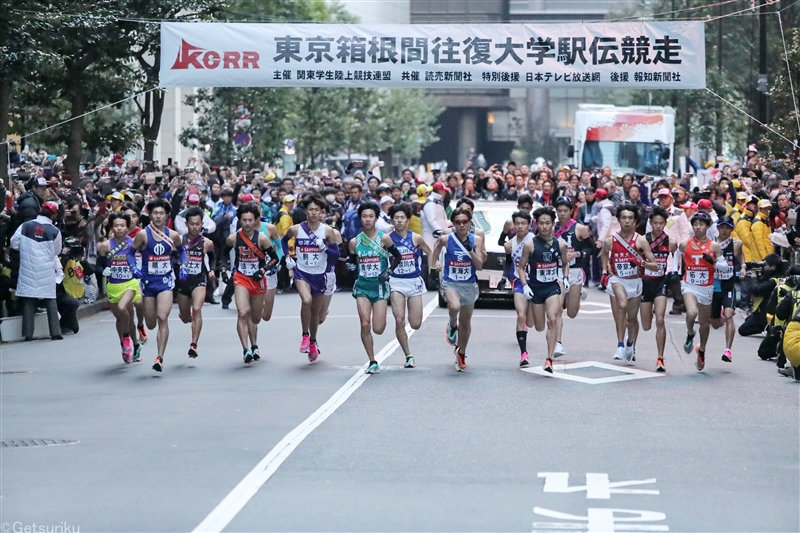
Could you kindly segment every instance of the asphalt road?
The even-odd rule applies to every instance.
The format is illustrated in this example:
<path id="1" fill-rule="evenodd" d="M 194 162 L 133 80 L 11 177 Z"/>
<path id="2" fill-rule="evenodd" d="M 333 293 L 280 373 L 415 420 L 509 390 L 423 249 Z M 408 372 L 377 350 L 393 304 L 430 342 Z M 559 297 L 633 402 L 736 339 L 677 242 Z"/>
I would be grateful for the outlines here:
<path id="1" fill-rule="evenodd" d="M 191 531 L 203 524 L 221 524 L 233 531 L 800 531 L 800 385 L 777 375 L 774 364 L 760 361 L 755 354 L 760 339 L 736 338 L 733 364 L 722 363 L 723 332 L 712 332 L 706 370 L 699 374 L 681 348 L 684 330 L 680 317 L 668 317 L 667 375 L 655 375 L 654 332 L 642 334 L 633 368 L 611 360 L 616 343 L 606 295 L 593 291 L 579 318 L 565 321 L 564 340 L 567 355 L 556 362 L 556 378 L 520 371 L 511 309 L 476 309 L 466 373 L 454 372 L 452 350 L 445 342 L 446 311 L 436 307 L 410 341 L 419 367 L 402 370 L 402 353 L 392 350 L 380 375 L 354 379 L 366 359 L 359 338 L 355 304 L 349 293 L 335 294 L 328 320 L 320 329 L 321 359 L 311 366 L 300 352 L 299 297 L 279 294 L 273 320 L 259 329 L 262 361 L 245 368 L 235 331 L 235 311 L 207 305 L 199 359 L 188 360 L 189 326 L 179 323 L 175 308 L 163 375 L 149 369 L 155 354 L 155 335 L 144 349 L 144 363 L 123 365 L 110 313 L 84 320 L 80 334 L 60 340 L 0 346 L 0 430 L 3 443 L 36 444 L 32 439 L 78 441 L 69 445 L 0 447 L 0 533 L 36 524 L 85 531 Z M 529 333 L 532 366 L 538 369 L 544 357 L 544 333 Z M 339 399 L 319 425 L 306 420 L 334 396 Z M 395 333 L 391 324 L 376 342 L 376 352 L 390 344 Z M 561 367 L 589 361 L 613 366 Z M 265 457 L 281 442 L 281 459 Z M 269 475 L 253 468 L 269 463 Z M 291 432 L 300 426 L 306 439 Z"/>

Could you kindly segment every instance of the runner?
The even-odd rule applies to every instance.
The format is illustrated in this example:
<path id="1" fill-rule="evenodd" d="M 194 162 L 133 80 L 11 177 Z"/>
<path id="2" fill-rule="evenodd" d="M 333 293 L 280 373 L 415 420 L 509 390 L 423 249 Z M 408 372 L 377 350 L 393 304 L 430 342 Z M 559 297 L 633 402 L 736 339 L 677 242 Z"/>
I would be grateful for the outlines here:
<path id="1" fill-rule="evenodd" d="M 653 230 L 645 235 L 651 251 L 659 268 L 656 272 L 644 271 L 642 282 L 643 286 L 640 307 L 642 329 L 647 332 L 651 329 L 653 317 L 655 316 L 657 353 L 656 372 L 666 372 L 664 353 L 666 338 L 665 314 L 667 303 L 667 266 L 670 255 L 675 253 L 678 243 L 670 240 L 664 230 L 666 226 L 669 215 L 665 209 L 655 206 L 648 219 Z"/>
<path id="2" fill-rule="evenodd" d="M 98 266 L 105 264 L 103 275 L 109 280 L 106 289 L 110 309 L 116 320 L 116 327 L 122 347 L 122 358 L 125 363 L 138 362 L 141 358 L 133 360 L 139 351 L 139 345 L 135 338 L 134 308 L 132 303 L 141 299 L 140 289 L 138 280 L 141 276 L 141 272 L 136 265 L 133 239 L 128 236 L 131 222 L 129 215 L 119 212 L 114 212 L 109 215 L 107 223 L 107 231 L 112 233 L 112 237 L 98 245 L 97 253 L 100 260 Z"/>
<path id="3" fill-rule="evenodd" d="M 205 301 L 206 293 L 207 278 L 214 279 L 214 271 L 208 267 L 214 264 L 214 245 L 211 240 L 203 236 L 203 210 L 198 207 L 191 207 L 185 211 L 184 217 L 188 232 L 182 239 L 187 259 L 186 268 L 188 276 L 186 280 L 177 282 L 179 314 L 181 321 L 185 324 L 192 323 L 192 339 L 188 353 L 190 358 L 198 358 L 197 345 L 203 324 L 202 315 L 202 308 Z"/>
<path id="4" fill-rule="evenodd" d="M 175 273 L 173 269 L 173 256 L 178 252 L 180 257 L 179 277 L 183 280 L 187 278 L 186 267 L 186 256 L 182 246 L 180 234 L 166 227 L 171 205 L 165 200 L 160 198 L 149 201 L 147 208 L 151 222 L 145 230 L 140 232 L 134 240 L 134 248 L 143 252 L 142 257 L 143 272 L 142 277 L 142 294 L 144 298 L 144 311 L 147 328 L 151 330 L 158 326 L 157 342 L 158 354 L 152 368 L 159 373 L 163 370 L 163 358 L 169 336 L 169 328 L 168 321 L 173 302 L 173 291 L 175 287 Z"/>
<path id="5" fill-rule="evenodd" d="M 280 261 L 283 255 L 281 240 L 278 232 L 276 226 L 266 221 L 266 217 L 263 214 L 264 208 L 262 203 L 257 202 L 260 214 L 260 232 L 268 236 L 273 249 L 277 254 L 279 263 L 266 278 L 266 289 L 263 301 L 262 320 L 266 322 L 270 321 L 274 309 L 275 297 L 278 285 L 278 271 L 280 268 Z"/>
<path id="6" fill-rule="evenodd" d="M 138 343 L 134 342 L 135 351 L 133 357 L 133 362 L 139 362 L 141 359 L 141 346 L 147 343 L 148 337 L 144 322 L 144 303 L 141 297 L 134 304 L 138 337 Z M 135 202 L 128 202 L 122 205 L 122 211 L 129 216 L 131 220 L 129 236 L 133 239 L 143 230 L 140 225 L 140 208 Z M 141 272 L 142 266 L 142 260 L 141 251 L 135 251 L 136 266 Z"/>
<path id="7" fill-rule="evenodd" d="M 558 229 L 554 232 L 554 236 L 564 241 L 567 248 L 566 258 L 569 263 L 569 289 L 562 297 L 562 308 L 566 309 L 568 318 L 575 319 L 580 309 L 580 301 L 585 300 L 588 295 L 584 287 L 585 279 L 585 273 L 583 267 L 583 256 L 584 242 L 590 242 L 590 232 L 588 227 L 573 220 L 572 215 L 574 211 L 573 203 L 569 197 L 564 196 L 557 199 L 555 203 L 558 220 Z M 557 340 L 553 354 L 554 357 L 564 356 L 565 352 L 562 343 L 563 313 L 558 313 Z"/>
<path id="8" fill-rule="evenodd" d="M 529 365 L 527 346 L 527 330 L 534 324 L 533 317 L 533 309 L 523 291 L 524 282 L 519 276 L 518 270 L 524 246 L 533 239 L 533 235 L 528 232 L 532 218 L 528 212 L 520 210 L 512 214 L 515 235 L 504 244 L 506 255 L 506 270 L 503 277 L 497 285 L 498 290 L 503 290 L 509 280 L 511 284 L 517 317 L 516 322 L 516 336 L 520 351 L 520 366 L 524 367 Z"/>
<path id="9" fill-rule="evenodd" d="M 447 329 L 447 339 L 449 344 L 453 346 L 456 357 L 456 371 L 463 372 L 466 368 L 466 351 L 471 333 L 471 320 L 475 303 L 479 297 L 476 270 L 481 269 L 486 258 L 482 237 L 470 233 L 472 214 L 468 209 L 458 208 L 451 213 L 451 220 L 455 229 L 454 233 L 440 236 L 437 240 L 431 257 L 436 258 L 436 270 L 443 272 L 441 286 L 448 306 L 449 318 Z M 444 266 L 440 254 L 444 250 Z"/>
<path id="10" fill-rule="evenodd" d="M 395 322 L 396 337 L 405 355 L 405 368 L 415 368 L 415 360 L 410 351 L 408 337 L 405 327 L 406 307 L 408 311 L 408 319 L 410 327 L 415 330 L 419 329 L 422 323 L 423 311 L 422 295 L 426 293 L 426 287 L 421 275 L 422 253 L 431 255 L 431 250 L 421 236 L 408 230 L 408 223 L 411 217 L 411 207 L 407 204 L 392 205 L 388 212 L 394 226 L 394 231 L 390 233 L 390 238 L 402 256 L 402 262 L 395 270 L 389 280 L 391 293 L 390 300 Z"/>
<path id="11" fill-rule="evenodd" d="M 269 237 L 258 230 L 260 223 L 260 211 L 256 202 L 245 202 L 237 208 L 237 218 L 240 229 L 227 238 L 222 258 L 221 279 L 227 284 L 229 280 L 230 251 L 234 250 L 233 280 L 234 288 L 234 298 L 237 309 L 237 331 L 243 350 L 243 360 L 245 364 L 261 360 L 258 345 L 258 325 L 261 320 L 264 307 L 264 297 L 270 277 L 275 288 L 278 280 L 274 277 L 278 260 L 276 250 L 272 247 Z"/>
<path id="12" fill-rule="evenodd" d="M 681 289 L 686 305 L 686 319 L 687 335 L 684 347 L 685 353 L 690 354 L 694 348 L 693 341 L 696 333 L 694 329 L 695 320 L 699 318 L 700 343 L 696 348 L 697 352 L 696 367 L 698 371 L 702 371 L 705 365 L 705 352 L 709 331 L 715 269 L 726 270 L 728 265 L 719 245 L 707 237 L 707 231 L 711 223 L 710 217 L 703 213 L 696 213 L 690 221 L 695 235 L 680 245 L 681 259 L 684 265 L 684 274 L 681 284 Z"/>
<path id="13" fill-rule="evenodd" d="M 569 275 L 569 262 L 563 259 L 567 257 L 567 248 L 564 242 L 554 237 L 556 214 L 552 207 L 543 207 L 536 210 L 533 215 L 538 234 L 524 245 L 518 267 L 518 276 L 523 286 L 523 293 L 529 301 L 532 308 L 534 326 L 537 331 L 544 331 L 546 323 L 547 352 L 543 370 L 553 373 L 552 363 L 558 332 L 558 321 L 563 309 L 561 295 L 570 290 Z M 560 277 L 558 271 L 559 264 L 563 270 Z M 526 277 L 526 272 L 530 272 L 530 277 Z"/>
<path id="14" fill-rule="evenodd" d="M 294 270 L 294 283 L 301 300 L 301 318 L 302 338 L 299 351 L 308 354 L 308 361 L 314 363 L 320 354 L 317 342 L 317 333 L 321 314 L 326 302 L 326 292 L 330 292 L 327 274 L 328 270 L 329 258 L 338 259 L 340 253 L 337 241 L 341 239 L 330 226 L 322 223 L 326 216 L 328 204 L 322 197 L 311 196 L 305 200 L 306 221 L 290 227 L 281 239 L 283 253 L 287 256 L 286 267 Z M 289 240 L 296 238 L 294 248 L 296 260 L 289 256 Z"/>
<path id="15" fill-rule="evenodd" d="M 601 255 L 603 280 L 607 280 L 604 285 L 610 288 L 609 296 L 616 327 L 618 343 L 614 359 L 624 359 L 628 362 L 635 361 L 635 348 L 639 327 L 638 316 L 643 287 L 642 280 L 643 268 L 655 272 L 659 269 L 646 238 L 636 233 L 635 229 L 638 224 L 640 213 L 638 207 L 628 203 L 617 208 L 616 216 L 620 225 L 620 230 L 614 233 L 603 242 Z M 627 328 L 627 343 L 624 341 Z"/>
<path id="16" fill-rule="evenodd" d="M 504 246 L 505 242 L 516 235 L 514 220 L 510 219 L 505 222 L 498 241 L 498 246 Z M 530 194 L 524 193 L 517 198 L 517 212 L 521 211 L 532 214 L 534 199 Z M 535 234 L 535 224 L 532 222 L 528 230 L 528 233 Z"/>
<path id="17" fill-rule="evenodd" d="M 374 356 L 374 345 L 371 330 L 378 335 L 382 334 L 386 326 L 387 301 L 390 296 L 390 287 L 388 281 L 402 261 L 402 256 L 389 235 L 378 231 L 375 226 L 381 212 L 378 204 L 370 201 L 361 204 L 357 210 L 362 224 L 362 232 L 348 243 L 351 260 L 358 263 L 358 274 L 352 294 L 356 301 L 361 327 L 361 339 L 370 361 L 366 374 L 375 374 L 380 372 L 380 367 Z M 391 264 L 388 262 L 391 255 Z"/>
<path id="18" fill-rule="evenodd" d="M 746 275 L 746 267 L 743 252 L 743 245 L 741 241 L 732 237 L 734 222 L 732 216 L 723 216 L 717 222 L 719 237 L 718 243 L 726 263 L 726 268 L 715 268 L 714 290 L 712 301 L 710 320 L 711 326 L 715 329 L 719 329 L 724 323 L 725 327 L 726 347 L 722 356 L 722 362 L 732 362 L 732 354 L 731 350 L 736 331 L 733 319 L 735 312 L 735 283 L 734 276 L 737 270 L 739 271 L 739 279 L 744 279 Z"/>
<path id="19" fill-rule="evenodd" d="M 327 254 L 327 270 L 325 274 L 326 285 L 323 297 L 323 302 L 319 314 L 319 324 L 323 324 L 327 316 L 332 296 L 337 291 L 336 278 L 336 265 L 341 260 L 346 260 L 348 256 L 346 245 L 343 242 L 341 234 L 338 230 L 333 229 L 334 237 L 333 243 L 337 245 L 339 253 L 338 255 L 332 251 Z M 317 347 L 319 352 L 319 345 Z"/>

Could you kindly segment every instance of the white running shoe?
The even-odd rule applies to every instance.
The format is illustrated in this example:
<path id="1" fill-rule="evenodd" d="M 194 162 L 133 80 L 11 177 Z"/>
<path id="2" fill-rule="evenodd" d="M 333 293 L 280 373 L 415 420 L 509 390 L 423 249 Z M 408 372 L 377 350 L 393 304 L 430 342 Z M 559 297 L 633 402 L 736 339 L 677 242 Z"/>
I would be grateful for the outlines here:
<path id="1" fill-rule="evenodd" d="M 630 346 L 626 345 L 624 352 L 624 357 L 626 362 L 631 363 L 634 359 L 634 349 L 632 345 Z"/>
<path id="2" fill-rule="evenodd" d="M 565 355 L 565 352 L 563 346 L 561 342 L 556 342 L 554 350 L 553 355 L 554 359 Z"/>
<path id="3" fill-rule="evenodd" d="M 581 289 L 581 294 L 580 299 L 581 301 L 585 301 L 587 299 L 588 295 L 588 291 L 583 287 Z"/>
<path id="4" fill-rule="evenodd" d="M 622 346 L 618 346 L 614 355 L 613 359 L 616 360 L 621 360 L 624 358 L 625 354 L 625 348 Z"/>

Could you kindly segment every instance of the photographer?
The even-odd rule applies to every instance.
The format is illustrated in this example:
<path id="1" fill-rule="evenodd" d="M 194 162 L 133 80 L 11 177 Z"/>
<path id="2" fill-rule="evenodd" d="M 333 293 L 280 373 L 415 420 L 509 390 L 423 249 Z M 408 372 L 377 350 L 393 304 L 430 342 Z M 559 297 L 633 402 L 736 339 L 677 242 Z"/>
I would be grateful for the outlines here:
<path id="1" fill-rule="evenodd" d="M 780 279 L 785 275 L 783 263 L 777 254 L 768 254 L 763 263 L 746 263 L 748 274 L 756 274 L 756 279 L 752 285 L 751 294 L 754 300 L 752 312 L 748 315 L 743 323 L 738 329 L 739 335 L 744 336 L 754 335 L 762 332 L 766 329 L 768 322 L 767 315 L 770 296 L 779 284 Z M 759 266 L 761 270 L 758 273 Z"/>
<path id="2" fill-rule="evenodd" d="M 782 321 L 785 325 L 781 342 L 777 350 L 778 357 L 777 366 L 780 374 L 800 381 L 800 317 L 798 313 L 798 303 L 800 303 L 800 276 L 792 275 L 786 281 L 787 290 L 781 292 L 780 299 L 775 311 L 776 321 Z"/>

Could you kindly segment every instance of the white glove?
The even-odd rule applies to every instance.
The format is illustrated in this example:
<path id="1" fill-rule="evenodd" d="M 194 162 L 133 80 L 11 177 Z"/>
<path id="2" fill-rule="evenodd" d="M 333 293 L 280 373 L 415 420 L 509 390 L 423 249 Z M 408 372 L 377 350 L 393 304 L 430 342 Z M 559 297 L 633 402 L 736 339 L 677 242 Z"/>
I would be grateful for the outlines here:
<path id="1" fill-rule="evenodd" d="M 570 288 L 570 285 L 568 277 L 564 277 L 563 279 L 564 293 L 569 292 Z"/>
<path id="2" fill-rule="evenodd" d="M 111 276 L 112 272 L 111 268 L 109 267 L 107 267 L 103 270 L 102 275 L 107 278 Z"/>
<path id="3" fill-rule="evenodd" d="M 527 299 L 531 300 L 534 298 L 534 294 L 530 286 L 526 284 L 523 288 L 523 293 Z"/>
<path id="4" fill-rule="evenodd" d="M 296 262 L 291 256 L 287 256 L 286 259 L 286 267 L 289 269 L 296 269 Z"/>

